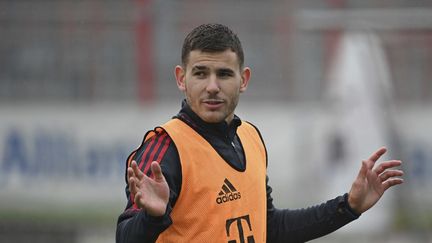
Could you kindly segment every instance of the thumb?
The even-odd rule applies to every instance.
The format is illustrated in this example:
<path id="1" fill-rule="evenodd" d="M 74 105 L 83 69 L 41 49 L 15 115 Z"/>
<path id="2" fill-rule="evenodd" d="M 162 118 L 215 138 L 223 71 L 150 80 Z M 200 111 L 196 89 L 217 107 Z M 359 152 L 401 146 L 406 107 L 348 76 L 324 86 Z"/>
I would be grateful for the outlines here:
<path id="1" fill-rule="evenodd" d="M 165 180 L 163 175 L 162 172 L 161 168 L 158 162 L 157 161 L 153 161 L 151 165 L 152 175 L 153 173 L 155 181 L 160 182 L 164 181 Z"/>
<path id="2" fill-rule="evenodd" d="M 359 178 L 366 178 L 367 174 L 367 169 L 368 171 L 367 165 L 365 160 L 363 160 L 362 163 L 361 168 L 358 175 Z"/>

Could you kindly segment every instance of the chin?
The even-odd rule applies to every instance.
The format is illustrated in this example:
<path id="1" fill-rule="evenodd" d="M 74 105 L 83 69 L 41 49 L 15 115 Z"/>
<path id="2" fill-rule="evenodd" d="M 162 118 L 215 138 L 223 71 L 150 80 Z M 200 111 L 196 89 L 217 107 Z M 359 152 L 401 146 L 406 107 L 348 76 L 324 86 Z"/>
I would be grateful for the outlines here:
<path id="1" fill-rule="evenodd" d="M 225 119 L 224 117 L 212 115 L 205 115 L 201 117 L 201 119 L 208 123 L 218 123 L 224 121 Z"/>
<path id="2" fill-rule="evenodd" d="M 211 118 L 202 119 L 206 122 L 209 123 L 218 123 L 224 120 L 224 119 Z"/>

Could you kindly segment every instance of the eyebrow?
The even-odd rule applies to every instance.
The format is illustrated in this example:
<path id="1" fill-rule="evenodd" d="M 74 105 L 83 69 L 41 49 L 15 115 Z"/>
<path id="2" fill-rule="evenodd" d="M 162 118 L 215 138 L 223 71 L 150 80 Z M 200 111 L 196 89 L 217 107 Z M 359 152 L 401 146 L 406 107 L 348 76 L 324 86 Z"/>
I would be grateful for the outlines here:
<path id="1" fill-rule="evenodd" d="M 206 67 L 208 66 L 197 65 L 192 68 L 192 71 L 206 71 L 210 69 L 210 68 Z M 234 70 L 233 70 L 229 68 L 220 68 L 216 70 L 219 74 L 220 72 L 227 73 L 234 73 Z"/>
<path id="2" fill-rule="evenodd" d="M 234 70 L 233 70 L 229 68 L 221 68 L 217 70 L 217 72 L 222 73 L 234 73 Z"/>
<path id="3" fill-rule="evenodd" d="M 210 69 L 206 66 L 196 65 L 198 66 L 194 66 L 192 69 L 192 71 L 200 70 L 201 71 L 203 70 L 207 70 Z"/>

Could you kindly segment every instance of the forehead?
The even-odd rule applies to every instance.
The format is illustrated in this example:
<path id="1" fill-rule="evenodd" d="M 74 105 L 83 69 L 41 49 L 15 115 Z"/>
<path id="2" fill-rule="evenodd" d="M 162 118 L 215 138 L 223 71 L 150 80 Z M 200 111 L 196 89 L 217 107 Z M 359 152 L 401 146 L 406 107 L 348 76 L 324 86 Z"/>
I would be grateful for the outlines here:
<path id="1" fill-rule="evenodd" d="M 210 68 L 224 68 L 239 69 L 239 65 L 238 58 L 236 53 L 230 50 L 226 50 L 222 52 L 203 52 L 199 50 L 194 50 L 189 53 L 188 61 L 186 65 L 188 69 L 199 66 L 204 66 Z"/>

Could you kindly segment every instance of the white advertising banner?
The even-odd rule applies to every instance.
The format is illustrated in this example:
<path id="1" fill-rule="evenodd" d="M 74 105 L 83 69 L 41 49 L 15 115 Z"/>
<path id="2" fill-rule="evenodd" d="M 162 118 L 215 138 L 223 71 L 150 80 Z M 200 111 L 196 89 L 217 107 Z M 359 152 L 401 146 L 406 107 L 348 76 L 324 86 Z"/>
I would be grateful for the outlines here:
<path id="1" fill-rule="evenodd" d="M 124 191 L 125 181 L 124 176 L 126 159 L 130 152 L 139 146 L 146 131 L 166 120 L 175 112 L 176 105 L 171 109 L 163 108 L 164 113 L 152 107 L 142 108 L 104 104 L 91 106 L 52 105 L 44 106 L 28 105 L 24 106 L 14 105 L 0 107 L 0 211 L 56 210 L 60 211 L 81 209 L 92 210 L 110 210 L 114 208 L 120 213 L 126 202 Z"/>

